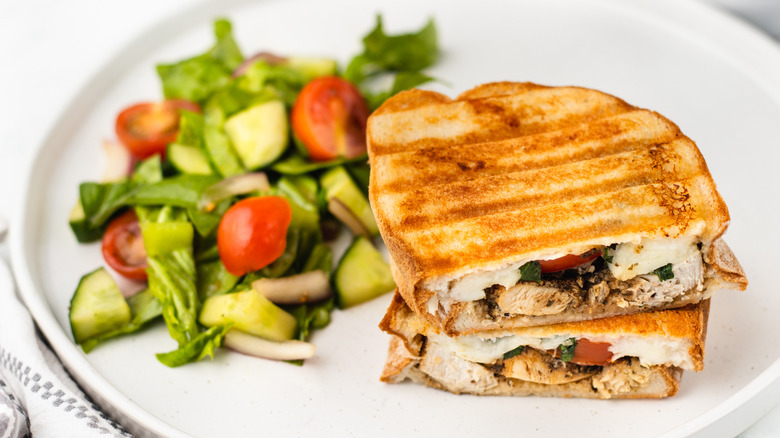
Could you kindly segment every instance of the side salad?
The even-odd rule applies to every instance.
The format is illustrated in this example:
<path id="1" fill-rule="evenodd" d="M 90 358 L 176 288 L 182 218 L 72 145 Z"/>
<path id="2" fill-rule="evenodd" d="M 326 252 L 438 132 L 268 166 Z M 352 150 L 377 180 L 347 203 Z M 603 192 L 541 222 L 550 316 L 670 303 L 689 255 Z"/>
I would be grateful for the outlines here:
<path id="1" fill-rule="evenodd" d="M 69 317 L 75 342 L 87 352 L 109 339 L 136 332 L 161 317 L 178 347 L 155 356 L 165 365 L 175 367 L 213 355 L 221 345 L 251 355 L 300 363 L 314 354 L 314 345 L 308 342 L 312 332 L 328 325 L 334 307 L 351 307 L 394 289 L 392 273 L 371 239 L 379 234 L 367 198 L 369 170 L 366 157 L 365 131 L 367 115 L 391 95 L 432 80 L 423 71 L 438 59 L 436 29 L 432 20 L 415 34 L 386 35 L 379 15 L 374 29 L 363 38 L 363 52 L 354 57 L 343 71 L 334 59 L 286 56 L 264 52 L 245 58 L 234 39 L 230 21 L 218 19 L 214 24 L 215 44 L 204 53 L 172 64 L 157 65 L 164 101 L 130 105 L 117 116 L 115 129 L 118 141 L 104 144 L 108 162 L 102 182 L 82 182 L 69 223 L 79 243 L 100 242 L 106 265 L 82 276 L 70 304 Z M 351 245 L 336 263 L 330 242 L 347 227 L 354 237 Z M 145 285 L 140 292 L 124 295 L 110 271 Z"/>

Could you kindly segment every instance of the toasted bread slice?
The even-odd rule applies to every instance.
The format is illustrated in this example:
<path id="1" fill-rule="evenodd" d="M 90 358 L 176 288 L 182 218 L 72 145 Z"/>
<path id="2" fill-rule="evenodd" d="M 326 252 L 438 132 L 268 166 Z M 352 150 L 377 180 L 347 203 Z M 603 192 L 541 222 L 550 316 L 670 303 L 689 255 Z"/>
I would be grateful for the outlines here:
<path id="1" fill-rule="evenodd" d="M 398 289 L 415 312 L 425 315 L 452 334 L 484 329 L 477 324 L 491 318 L 497 322 L 488 328 L 527 326 L 605 317 L 657 308 L 677 307 L 708 298 L 713 286 L 745 289 L 746 279 L 734 255 L 718 257 L 716 251 L 731 253 L 724 244 L 717 243 L 729 223 L 729 215 L 698 148 L 675 124 L 655 112 L 637 108 L 617 98 L 598 91 L 575 87 L 547 87 L 533 84 L 504 82 L 484 85 L 464 93 L 454 100 L 433 91 L 410 90 L 388 100 L 369 118 L 367 138 L 371 168 L 370 200 L 383 238 L 388 248 Z M 482 309 L 466 306 L 484 299 L 483 283 L 512 271 L 529 261 L 546 260 L 622 242 L 638 243 L 667 238 L 687 240 L 700 245 L 705 287 L 690 288 L 665 300 L 634 305 L 595 303 L 591 306 L 572 305 L 553 315 L 512 313 L 490 316 Z M 453 289 L 462 284 L 479 284 L 471 298 L 454 297 Z"/>
<path id="2" fill-rule="evenodd" d="M 392 335 L 388 358 L 381 379 L 387 382 L 399 382 L 407 379 L 453 392 L 486 395 L 531 395 L 604 398 L 666 397 L 676 393 L 683 368 L 698 371 L 702 369 L 709 300 L 677 309 L 651 312 L 588 321 L 494 331 L 454 338 L 442 334 L 437 327 L 413 312 L 397 292 L 379 327 Z M 516 348 L 515 344 L 505 342 L 513 337 L 533 343 L 533 338 L 553 340 L 573 338 L 610 343 L 615 350 L 610 362 L 602 366 L 583 367 L 562 362 L 545 352 L 544 342 L 525 347 L 535 353 L 506 358 L 503 350 Z M 480 339 L 490 346 L 503 345 L 503 349 L 494 350 L 492 358 L 474 359 L 475 353 L 468 350 Z M 639 352 L 638 356 L 632 356 L 630 351 Z"/>

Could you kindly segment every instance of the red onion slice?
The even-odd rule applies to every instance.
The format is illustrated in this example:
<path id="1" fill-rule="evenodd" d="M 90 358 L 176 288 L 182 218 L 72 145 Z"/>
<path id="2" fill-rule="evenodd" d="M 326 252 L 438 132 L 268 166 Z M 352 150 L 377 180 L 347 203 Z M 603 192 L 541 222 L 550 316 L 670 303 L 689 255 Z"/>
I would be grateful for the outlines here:
<path id="1" fill-rule="evenodd" d="M 134 165 L 134 161 L 132 156 L 127 148 L 119 142 L 103 140 L 103 149 L 106 160 L 106 165 L 104 168 L 102 179 L 103 182 L 112 182 L 124 179 L 133 172 Z"/>
<path id="2" fill-rule="evenodd" d="M 331 198 L 328 203 L 328 210 L 351 230 L 355 236 L 359 235 L 370 236 L 370 232 L 362 222 L 343 202 L 336 198 Z"/>
<path id="3" fill-rule="evenodd" d="M 275 65 L 285 63 L 287 60 L 287 58 L 276 55 L 269 52 L 260 52 L 246 59 L 236 68 L 232 74 L 232 78 L 236 78 L 244 74 L 249 67 L 256 62 L 261 60 L 265 62 L 270 65 Z"/>
<path id="4" fill-rule="evenodd" d="M 297 360 L 308 359 L 314 356 L 315 350 L 315 345 L 310 343 L 296 340 L 281 341 L 281 342 L 268 340 L 248 334 L 238 330 L 232 329 L 227 332 L 223 338 L 223 345 L 238 352 L 249 355 L 262 358 L 278 360 Z"/>
<path id="5" fill-rule="evenodd" d="M 331 294 L 328 277 L 322 270 L 316 270 L 292 276 L 279 278 L 262 278 L 252 282 L 252 288 L 276 304 L 299 304 L 318 301 L 329 297 Z"/>
<path id="6" fill-rule="evenodd" d="M 254 191 L 270 191 L 270 186 L 266 174 L 261 172 L 255 172 L 229 177 L 207 188 L 202 194 L 197 206 L 200 211 L 212 211 L 215 207 L 217 203 L 232 196 L 250 193 Z"/>

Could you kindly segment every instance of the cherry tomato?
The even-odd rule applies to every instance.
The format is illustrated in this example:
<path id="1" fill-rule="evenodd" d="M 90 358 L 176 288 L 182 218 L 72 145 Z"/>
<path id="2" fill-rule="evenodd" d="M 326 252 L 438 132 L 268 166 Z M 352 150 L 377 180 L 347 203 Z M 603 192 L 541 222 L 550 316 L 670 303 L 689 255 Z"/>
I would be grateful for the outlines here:
<path id="1" fill-rule="evenodd" d="M 575 268 L 585 263 L 592 261 L 601 256 L 601 250 L 591 250 L 579 255 L 570 254 L 559 258 L 550 260 L 540 260 L 541 272 L 546 273 L 556 272 L 565 270 Z"/>
<path id="2" fill-rule="evenodd" d="M 135 213 L 132 209 L 112 220 L 102 237 L 102 250 L 103 256 L 108 265 L 121 275 L 129 279 L 138 280 L 147 280 L 146 270 L 147 266 L 145 249 L 139 222 Z"/>
<path id="3" fill-rule="evenodd" d="M 313 80 L 306 85 L 298 96 L 293 106 L 291 116 L 292 128 L 296 136 L 306 147 L 313 161 L 326 161 L 341 156 L 353 158 L 366 152 L 366 127 L 369 109 L 359 90 L 351 83 L 338 77 L 322 77 Z"/>
<path id="4" fill-rule="evenodd" d="M 228 209 L 221 220 L 217 232 L 217 246 L 220 257 L 227 271 L 236 276 L 240 276 L 267 266 L 282 255 L 286 246 L 286 235 L 292 216 L 291 207 L 284 198 L 275 196 L 249 198 L 239 201 Z"/>
<path id="5" fill-rule="evenodd" d="M 186 110 L 199 113 L 200 109 L 197 104 L 184 100 L 168 100 L 158 103 L 138 103 L 123 110 L 117 117 L 115 127 L 116 133 L 121 142 L 127 147 L 135 158 L 143 159 L 155 154 L 164 152 L 167 145 L 176 139 L 179 127 L 180 110 Z"/>
<path id="6" fill-rule="evenodd" d="M 596 365 L 603 366 L 610 363 L 613 355 L 609 350 L 611 343 L 592 342 L 585 338 L 579 338 L 574 351 L 574 355 L 570 362 L 576 363 L 582 365 Z"/>
<path id="7" fill-rule="evenodd" d="M 568 361 L 581 365 L 594 365 L 603 366 L 611 363 L 613 355 L 609 350 L 611 343 L 605 343 L 593 342 L 585 338 L 579 338 L 576 344 L 573 357 Z M 548 350 L 546 351 L 559 359 L 561 356 L 560 347 L 554 350 Z"/>

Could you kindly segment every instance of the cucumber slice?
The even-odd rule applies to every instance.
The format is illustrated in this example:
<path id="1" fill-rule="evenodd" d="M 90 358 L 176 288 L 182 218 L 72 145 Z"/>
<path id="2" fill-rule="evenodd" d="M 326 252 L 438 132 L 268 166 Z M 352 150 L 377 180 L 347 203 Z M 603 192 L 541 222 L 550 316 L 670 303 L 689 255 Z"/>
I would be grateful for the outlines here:
<path id="1" fill-rule="evenodd" d="M 331 76 L 336 74 L 337 70 L 337 64 L 335 60 L 326 58 L 302 57 L 289 57 L 287 60 L 287 65 L 303 74 L 307 82 L 317 77 L 324 76 Z"/>
<path id="2" fill-rule="evenodd" d="M 198 147 L 176 143 L 172 143 L 168 146 L 167 155 L 168 159 L 176 169 L 183 173 L 209 175 L 213 173 L 206 156 Z"/>
<path id="3" fill-rule="evenodd" d="M 396 286 L 389 266 L 382 256 L 368 238 L 361 236 L 356 238 L 341 259 L 334 274 L 334 285 L 338 296 L 340 307 L 347 308 L 365 302 L 393 290 Z"/>
<path id="4" fill-rule="evenodd" d="M 230 117 L 225 121 L 224 128 L 235 150 L 246 168 L 252 170 L 264 167 L 279 158 L 286 148 L 289 141 L 287 113 L 284 104 L 281 100 L 272 100 L 251 107 Z"/>
<path id="5" fill-rule="evenodd" d="M 320 182 L 326 193 L 326 197 L 329 202 L 334 199 L 347 208 L 360 223 L 370 237 L 378 234 L 378 228 L 368 200 L 349 175 L 347 171 L 340 165 L 331 169 L 322 176 Z M 330 210 L 344 222 L 345 218 L 340 213 Z M 351 226 L 355 234 L 363 234 L 363 233 Z"/>
<path id="6" fill-rule="evenodd" d="M 69 218 L 69 224 L 76 238 L 79 243 L 87 243 L 99 240 L 102 236 L 103 231 L 102 228 L 95 228 L 91 227 L 87 220 L 80 199 L 71 211 Z"/>
<path id="7" fill-rule="evenodd" d="M 219 126 L 205 125 L 203 129 L 203 143 L 205 151 L 214 167 L 223 177 L 228 177 L 245 173 L 245 170 L 240 161 L 235 151 L 231 146 L 231 142 L 229 137 Z"/>
<path id="8" fill-rule="evenodd" d="M 292 339 L 298 326 L 295 318 L 274 304 L 255 290 L 246 291 L 210 297 L 204 301 L 199 319 L 202 324 L 209 327 L 232 322 L 234 328 L 270 340 L 280 341 Z"/>
<path id="9" fill-rule="evenodd" d="M 131 316 L 130 308 L 113 278 L 103 267 L 91 272 L 82 277 L 70 303 L 69 318 L 75 341 L 80 344 L 92 338 L 124 326 L 130 322 Z"/>

